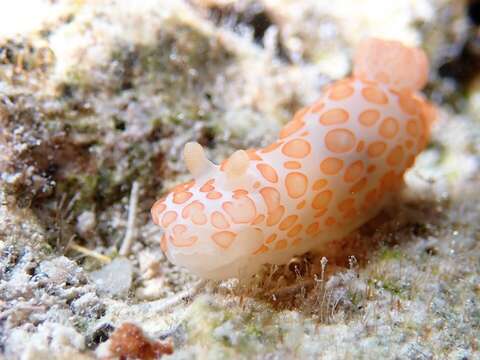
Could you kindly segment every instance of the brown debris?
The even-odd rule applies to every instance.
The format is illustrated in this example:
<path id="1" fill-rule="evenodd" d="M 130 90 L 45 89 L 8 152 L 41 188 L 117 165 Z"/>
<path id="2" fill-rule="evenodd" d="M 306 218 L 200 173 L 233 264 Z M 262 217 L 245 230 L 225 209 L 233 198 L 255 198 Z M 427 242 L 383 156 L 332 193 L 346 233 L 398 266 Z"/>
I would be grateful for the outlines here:
<path id="1" fill-rule="evenodd" d="M 144 334 L 141 328 L 134 324 L 130 323 L 125 323 L 115 330 L 115 331 L 110 338 L 110 349 L 112 357 L 117 357 L 121 359 L 135 359 L 148 360 L 161 358 L 162 354 L 173 354 L 173 345 L 171 341 L 164 343 L 147 338 Z"/>

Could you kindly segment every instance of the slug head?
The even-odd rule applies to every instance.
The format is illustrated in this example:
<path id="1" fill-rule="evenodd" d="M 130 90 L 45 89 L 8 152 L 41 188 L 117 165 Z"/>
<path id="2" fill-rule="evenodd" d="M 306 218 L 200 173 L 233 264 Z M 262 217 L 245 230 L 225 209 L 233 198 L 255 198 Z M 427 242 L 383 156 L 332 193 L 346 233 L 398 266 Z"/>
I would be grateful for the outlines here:
<path id="1" fill-rule="evenodd" d="M 263 239 L 262 231 L 250 226 L 260 209 L 256 209 L 260 196 L 254 185 L 256 174 L 249 170 L 250 161 L 246 152 L 242 150 L 234 152 L 221 168 L 208 160 L 202 147 L 197 143 L 188 143 L 184 150 L 184 156 L 187 167 L 193 176 L 194 180 L 178 186 L 152 207 L 152 217 L 154 222 L 165 230 L 161 242 L 161 247 L 171 261 L 205 278 L 224 278 L 230 276 L 240 277 L 244 275 L 249 275 L 257 269 L 250 262 L 252 253 L 261 246 Z"/>

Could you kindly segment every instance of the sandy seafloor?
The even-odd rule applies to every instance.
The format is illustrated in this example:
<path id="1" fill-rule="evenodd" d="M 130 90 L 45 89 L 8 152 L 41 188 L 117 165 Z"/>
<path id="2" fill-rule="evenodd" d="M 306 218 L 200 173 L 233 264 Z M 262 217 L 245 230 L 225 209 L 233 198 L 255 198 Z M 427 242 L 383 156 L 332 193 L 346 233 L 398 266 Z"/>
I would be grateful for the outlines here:
<path id="1" fill-rule="evenodd" d="M 480 27 L 480 6 L 465 0 L 337 0 L 274 0 L 238 1 L 220 0 L 72 1 L 21 0 L 1 3 L 0 13 L 0 359 L 84 359 L 113 356 L 111 334 L 124 323 L 135 322 L 152 341 L 171 341 L 174 359 L 480 359 Z M 391 206 L 352 235 L 352 247 L 328 261 L 312 254 L 293 259 L 287 266 L 266 267 L 250 281 L 201 282 L 193 275 L 168 263 L 159 248 L 159 232 L 148 217 L 151 204 L 172 186 L 189 178 L 180 153 L 186 141 L 197 141 L 204 145 L 210 159 L 219 162 L 234 150 L 268 144 L 297 109 L 317 99 L 323 86 L 350 73 L 353 48 L 366 36 L 387 37 L 425 48 L 432 64 L 426 95 L 438 105 L 440 115 L 429 145 L 406 177 L 406 187 Z"/>

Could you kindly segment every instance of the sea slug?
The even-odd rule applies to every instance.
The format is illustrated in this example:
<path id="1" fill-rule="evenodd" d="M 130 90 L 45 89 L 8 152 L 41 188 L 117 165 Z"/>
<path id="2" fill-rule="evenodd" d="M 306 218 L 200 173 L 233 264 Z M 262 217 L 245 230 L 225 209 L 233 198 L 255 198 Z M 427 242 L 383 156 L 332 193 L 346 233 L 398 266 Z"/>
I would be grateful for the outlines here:
<path id="1" fill-rule="evenodd" d="M 422 50 L 405 46 L 398 42 L 375 39 L 367 39 L 361 43 L 355 56 L 353 76 L 330 84 L 316 103 L 297 112 L 293 119 L 283 127 L 277 141 L 262 149 L 238 150 L 219 166 L 209 161 L 199 143 L 187 143 L 184 150 L 184 158 L 194 180 L 178 186 L 152 206 L 152 220 L 165 231 L 159 245 L 172 263 L 182 266 L 201 277 L 212 279 L 250 276 L 264 263 L 277 264 L 286 263 L 292 256 L 311 251 L 321 252 L 333 246 L 336 240 L 344 237 L 377 214 L 402 185 L 404 172 L 414 164 L 415 158 L 424 148 L 428 140 L 431 125 L 435 118 L 435 109 L 419 92 L 427 81 L 428 61 Z"/>

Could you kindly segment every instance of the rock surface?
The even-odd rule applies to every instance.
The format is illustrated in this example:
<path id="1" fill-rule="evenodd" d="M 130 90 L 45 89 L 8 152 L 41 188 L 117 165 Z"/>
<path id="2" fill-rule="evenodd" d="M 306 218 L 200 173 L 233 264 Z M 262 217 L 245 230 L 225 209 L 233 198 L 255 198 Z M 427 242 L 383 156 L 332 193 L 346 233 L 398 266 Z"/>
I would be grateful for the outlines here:
<path id="1" fill-rule="evenodd" d="M 110 263 L 98 270 L 91 273 L 91 277 L 99 290 L 103 295 L 107 295 L 119 297 L 124 297 L 127 295 L 132 283 L 132 267 L 130 261 L 124 258 L 116 258 Z"/>

